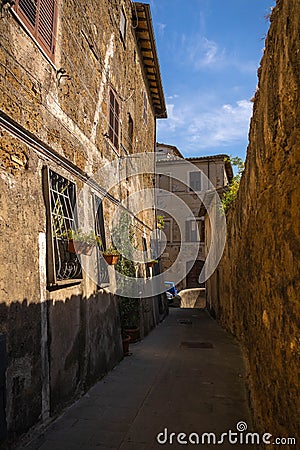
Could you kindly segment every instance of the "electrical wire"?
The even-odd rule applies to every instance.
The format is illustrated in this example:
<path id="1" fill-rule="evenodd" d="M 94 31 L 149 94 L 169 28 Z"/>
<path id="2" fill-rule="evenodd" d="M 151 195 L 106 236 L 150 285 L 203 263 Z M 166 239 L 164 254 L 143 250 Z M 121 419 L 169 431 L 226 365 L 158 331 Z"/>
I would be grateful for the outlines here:
<path id="1" fill-rule="evenodd" d="M 127 208 L 118 200 L 109 194 L 95 182 L 92 178 L 86 175 L 83 179 L 82 174 L 79 177 L 81 179 L 96 190 L 96 191 L 101 193 L 106 197 L 113 203 L 124 209 L 127 212 L 145 227 L 152 231 L 152 230 L 149 226 L 139 219 Z M 63 161 L 61 158 L 55 157 L 55 161 L 58 165 L 62 166 L 72 173 L 77 177 L 79 172 L 74 169 L 75 165 L 73 163 L 69 163 L 69 166 L 65 163 Z M 35 118 L 36 122 L 40 124 L 42 128 L 46 130 L 48 134 L 49 133 L 56 137 L 55 133 L 54 133 L 42 122 L 39 119 Z M 21 105 L 21 109 L 31 114 L 34 112 L 32 109 L 27 108 L 23 105 Z M 15 99 L 6 92 L 4 93 L 15 103 Z M 32 103 L 24 97 L 22 101 L 28 102 L 31 107 Z M 13 88 L 12 88 L 15 92 L 16 97 L 19 93 Z M 4 77 L 0 73 L 0 76 L 6 81 Z M 138 227 L 140 231 L 144 230 Z M 34 139 L 30 138 L 31 142 Z M 58 120 L 55 116 L 53 117 Z M 25 135 L 24 131 L 22 134 Z M 10 73 L 14 76 L 12 72 Z M 35 150 L 37 148 L 34 146 Z M 72 169 L 70 170 L 71 165 Z M 20 134 L 18 137 L 20 138 Z M 73 135 L 75 138 L 77 137 Z"/>
<path id="2" fill-rule="evenodd" d="M 80 169 L 73 163 L 60 155 L 47 145 L 42 142 L 18 124 L 10 118 L 4 113 L 0 111 L 0 125 L 15 136 L 20 139 L 32 148 L 37 151 L 49 160 L 64 168 L 89 186 L 103 197 L 108 199 L 113 203 L 128 213 L 135 220 L 143 226 L 143 228 L 139 228 L 136 224 L 134 226 L 144 233 L 146 228 L 152 232 L 153 230 L 133 213 L 132 211 L 122 204 L 123 203 L 110 194 L 85 172 Z"/>
<path id="3" fill-rule="evenodd" d="M 61 110 L 61 106 L 57 99 L 55 95 L 51 93 L 48 89 L 44 88 L 43 84 L 37 78 L 33 76 L 30 71 L 23 66 L 14 56 L 9 53 L 5 47 L 0 43 L 0 47 L 5 51 L 7 55 L 13 59 L 26 73 L 30 78 L 36 82 L 41 90 L 45 91 L 46 95 L 51 98 L 51 99 Z M 24 83 L 22 79 L 17 76 L 12 72 L 8 66 L 0 62 L 0 65 L 9 72 L 20 85 L 32 98 L 35 102 L 37 99 L 33 92 L 26 88 Z M 47 104 L 40 100 L 38 103 L 44 106 L 44 107 L 52 116 L 56 118 L 56 117 L 53 113 L 49 108 Z M 78 140 L 78 137 L 67 127 L 62 122 L 57 119 L 62 125 L 66 130 L 68 130 L 71 135 Z M 129 144 L 129 148 L 132 144 L 133 141 L 124 139 L 124 134 L 122 126 L 120 132 L 121 130 L 123 140 Z M 84 130 L 80 128 L 80 127 L 77 123 L 76 125 L 89 141 L 90 138 L 86 134 Z M 111 147 L 115 154 L 119 155 L 112 146 Z M 68 116 L 70 120 L 74 121 L 73 119 Z M 107 120 L 107 124 L 110 128 L 110 125 Z M 90 143 L 94 146 L 96 144 Z M 80 144 L 83 143 L 79 140 Z M 107 142 L 109 145 L 109 140 Z"/>
<path id="4" fill-rule="evenodd" d="M 61 44 L 55 39 L 56 43 L 60 48 L 62 53 L 68 61 L 78 79 L 81 83 L 92 102 L 97 106 L 94 97 L 86 84 L 85 84 L 81 75 L 76 69 L 72 61 L 63 49 Z M 49 85 L 49 89 L 46 89 L 37 78 L 32 75 L 14 56 L 10 54 L 10 57 L 25 70 L 28 75 L 38 83 L 40 90 L 44 90 L 49 97 L 50 95 L 57 106 L 61 107 L 55 97 L 50 91 L 50 82 Z M 63 123 L 59 120 L 42 100 L 38 100 L 39 104 L 45 108 L 59 124 L 79 142 L 80 146 L 83 148 L 83 144 L 75 134 Z M 37 100 L 36 95 L 28 89 L 25 88 L 22 84 L 22 80 L 17 77 L 7 66 L 1 64 L 18 82 L 20 86 L 19 94 L 23 88 L 36 102 Z M 64 17 L 64 21 L 73 36 L 77 46 L 81 48 L 78 39 L 73 31 L 72 27 L 70 27 L 68 21 Z M 132 145 L 131 139 L 127 139 L 125 131 L 120 122 L 120 130 L 122 134 L 122 140 L 128 143 L 131 148 Z M 110 126 L 108 119 L 100 110 L 100 114 L 102 117 L 102 121 L 99 126 L 103 126 L 103 121 L 106 125 Z M 36 120 L 44 130 L 45 129 L 54 136 L 56 136 L 44 123 L 37 119 Z M 131 92 L 127 99 L 122 98 L 119 93 L 118 95 L 122 101 L 128 101 L 135 92 Z M 20 105 L 21 109 L 32 114 L 34 110 L 25 108 L 24 106 Z M 86 55 L 81 49 L 81 54 L 90 64 L 90 61 Z M 102 69 L 104 67 L 100 58 L 97 61 Z M 97 46 L 93 44 L 102 58 L 102 55 Z M 48 74 L 51 74 L 51 70 L 47 69 Z M 106 76 L 109 76 L 109 71 L 106 71 Z M 82 130 L 81 130 L 88 140 L 89 139 Z M 11 100 L 15 102 L 15 100 L 10 96 Z M 6 51 L 8 50 L 0 44 Z M 54 1 L 57 5 L 57 1 Z M 79 7 L 82 9 L 79 3 Z M 84 19 L 85 15 L 83 15 Z"/>

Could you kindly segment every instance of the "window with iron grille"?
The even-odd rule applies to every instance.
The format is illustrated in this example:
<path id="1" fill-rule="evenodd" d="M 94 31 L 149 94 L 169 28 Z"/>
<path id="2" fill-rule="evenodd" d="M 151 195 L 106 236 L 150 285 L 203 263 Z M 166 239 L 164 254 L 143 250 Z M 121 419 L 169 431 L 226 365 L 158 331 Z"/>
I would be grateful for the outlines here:
<path id="1" fill-rule="evenodd" d="M 110 97 L 109 118 L 109 133 L 108 131 L 109 138 L 112 143 L 117 150 L 119 147 L 119 105 L 117 101 L 116 97 L 112 89 L 110 91 Z"/>
<path id="2" fill-rule="evenodd" d="M 76 230 L 76 216 L 75 212 L 76 198 L 76 188 L 74 183 L 53 171 L 44 167 L 44 187 L 45 199 L 47 210 L 47 272 L 48 282 L 50 285 L 65 280 L 69 280 L 82 279 L 82 273 L 80 257 L 76 253 L 71 251 L 68 238 L 68 230 Z"/>
<path id="3" fill-rule="evenodd" d="M 16 0 L 15 2 L 14 9 L 18 16 L 52 61 L 54 61 L 56 24 L 57 16 L 57 0 Z"/>

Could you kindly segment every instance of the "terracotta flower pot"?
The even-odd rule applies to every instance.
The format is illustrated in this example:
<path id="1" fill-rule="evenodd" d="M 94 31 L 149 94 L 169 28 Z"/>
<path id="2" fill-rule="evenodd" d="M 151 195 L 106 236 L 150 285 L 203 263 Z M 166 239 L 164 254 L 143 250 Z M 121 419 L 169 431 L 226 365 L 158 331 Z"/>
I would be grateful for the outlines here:
<path id="1" fill-rule="evenodd" d="M 147 267 L 152 268 L 155 264 L 155 262 L 153 261 L 148 261 L 147 263 Z"/>
<path id="2" fill-rule="evenodd" d="M 125 333 L 130 336 L 130 342 L 133 343 L 137 342 L 139 338 L 139 334 L 140 328 L 138 327 L 134 328 L 127 328 L 125 329 Z"/>
<path id="3" fill-rule="evenodd" d="M 68 246 L 68 250 L 70 253 L 74 253 L 87 255 L 90 256 L 92 252 L 93 248 L 93 245 L 85 243 L 85 242 L 70 240 L 69 239 Z"/>
<path id="4" fill-rule="evenodd" d="M 103 254 L 103 257 L 108 265 L 113 265 L 117 264 L 119 257 L 119 255 L 107 254 Z"/>

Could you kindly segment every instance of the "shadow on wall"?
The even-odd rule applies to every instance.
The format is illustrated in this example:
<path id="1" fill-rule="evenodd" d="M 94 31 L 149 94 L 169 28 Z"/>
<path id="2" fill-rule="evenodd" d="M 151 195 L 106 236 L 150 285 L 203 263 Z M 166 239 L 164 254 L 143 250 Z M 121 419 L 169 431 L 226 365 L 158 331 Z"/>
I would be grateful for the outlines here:
<path id="1" fill-rule="evenodd" d="M 6 429 L 9 441 L 15 439 L 35 424 L 50 415 L 54 415 L 80 395 L 115 366 L 123 357 L 119 317 L 116 300 L 112 294 L 100 293 L 87 299 L 74 295 L 64 301 L 48 301 L 44 303 L 29 303 L 26 298 L 21 302 L 14 302 L 9 305 L 0 304 L 0 358 L 0 443 L 5 437 Z"/>

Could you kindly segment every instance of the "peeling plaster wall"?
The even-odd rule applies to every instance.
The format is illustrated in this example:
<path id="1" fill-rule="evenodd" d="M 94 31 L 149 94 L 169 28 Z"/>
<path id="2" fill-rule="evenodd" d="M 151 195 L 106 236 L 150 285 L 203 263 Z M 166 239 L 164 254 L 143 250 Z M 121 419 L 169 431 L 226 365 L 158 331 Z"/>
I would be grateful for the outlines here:
<path id="1" fill-rule="evenodd" d="M 45 276 L 46 257 L 43 241 L 46 231 L 46 210 L 43 196 L 42 167 L 46 165 L 63 176 L 76 183 L 78 192 L 84 184 L 62 167 L 48 160 L 16 137 L 0 127 L 0 294 L 0 332 L 6 334 L 8 362 L 7 377 L 7 423 L 10 436 L 18 435 L 40 420 L 57 412 L 114 366 L 123 357 L 116 297 L 98 288 L 85 276 L 80 286 L 47 290 Z M 148 92 L 134 33 L 131 23 L 132 5 L 130 1 L 74 2 L 70 0 L 58 1 L 58 21 L 55 60 L 52 64 L 19 22 L 8 4 L 4 6 L 0 20 L 0 110 L 43 142 L 89 175 L 97 173 L 116 156 L 107 138 L 109 113 L 108 108 L 110 86 L 115 90 L 120 106 L 121 132 L 120 141 L 129 153 L 153 152 L 155 143 L 155 116 L 148 96 L 148 123 L 143 122 L 144 92 Z M 129 194 L 154 184 L 152 177 L 141 176 L 123 181 L 122 187 L 114 190 L 117 199 L 122 200 Z M 104 210 L 106 234 L 109 245 L 111 223 L 114 207 L 110 202 L 104 201 Z M 128 22 L 125 43 L 121 38 L 119 28 L 119 16 L 122 5 Z M 149 211 L 138 215 L 150 228 L 155 228 L 153 212 Z M 152 309 L 145 316 L 145 331 L 154 326 Z M 133 141 L 131 146 L 129 141 L 128 113 L 133 121 Z M 140 241 L 144 231 L 137 230 L 136 237 Z M 125 156 L 125 150 L 121 148 L 121 156 Z"/>
<path id="2" fill-rule="evenodd" d="M 299 438 L 299 367 L 300 345 L 299 325 L 300 319 L 299 294 L 300 290 L 299 275 L 300 240 L 299 223 L 300 198 L 299 181 L 300 113 L 300 41 L 299 37 L 300 23 L 299 0 L 278 0 L 271 17 L 271 24 L 259 73 L 259 87 L 255 97 L 253 118 L 251 122 L 250 137 L 245 171 L 243 175 L 237 200 L 229 212 L 227 222 L 227 243 L 221 264 L 214 275 L 207 284 L 208 292 L 208 302 L 220 322 L 238 337 L 244 347 L 249 365 L 251 395 L 257 429 L 278 436 Z"/>

